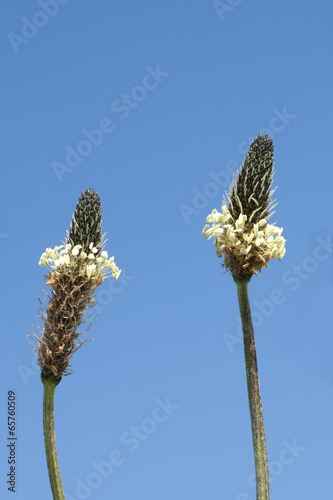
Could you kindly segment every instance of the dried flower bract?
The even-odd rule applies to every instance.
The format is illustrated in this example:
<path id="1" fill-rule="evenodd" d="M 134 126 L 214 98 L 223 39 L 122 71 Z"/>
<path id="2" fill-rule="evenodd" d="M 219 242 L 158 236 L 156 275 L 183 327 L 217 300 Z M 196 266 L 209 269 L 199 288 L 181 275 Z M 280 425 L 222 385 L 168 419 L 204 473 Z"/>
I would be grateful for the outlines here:
<path id="1" fill-rule="evenodd" d="M 60 379 L 63 374 L 68 374 L 69 361 L 74 352 L 82 345 L 82 341 L 77 341 L 80 334 L 77 329 L 85 322 L 88 309 L 95 304 L 94 295 L 96 288 L 101 285 L 106 277 L 112 277 L 117 280 L 121 272 L 116 265 L 113 257 L 109 258 L 107 252 L 103 250 L 102 223 L 101 205 L 99 197 L 95 191 L 89 189 L 82 193 L 73 216 L 65 244 L 45 251 L 40 258 L 39 265 L 48 267 L 50 271 L 45 277 L 52 291 L 47 309 L 42 305 L 41 317 L 44 323 L 41 336 L 34 334 L 37 338 L 37 344 L 35 348 L 38 354 L 38 360 L 44 379 L 53 376 Z"/>

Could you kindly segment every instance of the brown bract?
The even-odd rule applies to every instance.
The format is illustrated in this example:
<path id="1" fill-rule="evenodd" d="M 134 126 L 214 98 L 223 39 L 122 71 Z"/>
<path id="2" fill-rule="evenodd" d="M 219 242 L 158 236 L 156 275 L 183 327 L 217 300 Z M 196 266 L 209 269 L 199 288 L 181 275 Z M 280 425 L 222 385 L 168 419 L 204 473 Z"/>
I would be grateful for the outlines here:
<path id="1" fill-rule="evenodd" d="M 33 346 L 38 354 L 38 360 L 44 379 L 53 375 L 58 378 L 69 373 L 68 367 L 70 358 L 78 348 L 82 345 L 83 341 L 76 341 L 82 332 L 78 332 L 78 328 L 86 321 L 86 314 L 89 308 L 95 304 L 93 296 L 96 289 L 103 281 L 103 272 L 92 278 L 88 278 L 69 266 L 62 266 L 57 270 L 53 271 L 45 276 L 52 292 L 47 309 L 42 305 L 39 317 L 44 321 L 43 329 L 39 328 L 43 336 L 34 334 L 37 339 L 37 346 Z"/>

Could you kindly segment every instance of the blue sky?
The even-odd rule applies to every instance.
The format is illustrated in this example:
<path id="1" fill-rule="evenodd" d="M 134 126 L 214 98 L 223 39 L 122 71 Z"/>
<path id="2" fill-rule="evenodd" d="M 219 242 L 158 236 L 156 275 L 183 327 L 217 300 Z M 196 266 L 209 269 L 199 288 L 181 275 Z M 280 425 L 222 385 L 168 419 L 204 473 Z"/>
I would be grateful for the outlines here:
<path id="1" fill-rule="evenodd" d="M 56 390 L 55 413 L 58 453 L 67 500 L 255 500 L 253 451 L 236 289 L 230 274 L 224 274 L 211 241 L 206 241 L 201 234 L 207 214 L 220 207 L 222 198 L 252 139 L 261 131 L 271 136 L 275 144 L 276 219 L 287 240 L 285 257 L 251 280 L 249 291 L 253 314 L 271 477 L 271 498 L 284 500 L 328 498 L 332 490 L 332 422 L 333 398 L 331 145 L 332 129 L 332 3 L 227 0 L 223 2 L 142 2 L 34 1 L 3 3 L 0 22 L 2 79 L 1 113 L 2 161 L 0 248 L 2 259 L 2 336 L 0 498 L 12 498 L 4 479 L 8 471 L 6 442 L 7 392 L 15 389 L 17 405 L 17 500 L 51 498 L 42 434 L 42 387 L 35 358 L 26 338 L 38 312 L 38 295 L 43 297 L 44 269 L 37 266 L 44 248 L 61 244 L 81 192 L 90 186 L 100 194 L 108 249 L 123 273 L 119 282 L 106 281 L 97 293 L 96 319 L 85 338 L 90 339 L 73 358 L 74 375 L 64 378 Z"/>

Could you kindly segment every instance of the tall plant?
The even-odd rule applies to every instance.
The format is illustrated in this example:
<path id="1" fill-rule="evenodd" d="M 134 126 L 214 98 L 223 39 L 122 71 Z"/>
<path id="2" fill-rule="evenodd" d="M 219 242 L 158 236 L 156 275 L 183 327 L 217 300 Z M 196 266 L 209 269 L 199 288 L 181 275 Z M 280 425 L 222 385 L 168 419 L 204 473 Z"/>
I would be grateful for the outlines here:
<path id="1" fill-rule="evenodd" d="M 242 166 L 236 177 L 231 184 L 229 193 L 223 200 L 220 213 L 215 208 L 207 218 L 207 224 L 202 231 L 206 238 L 214 237 L 214 244 L 217 248 L 217 257 L 224 257 L 224 267 L 230 271 L 237 286 L 238 299 L 243 332 L 247 384 L 252 430 L 256 474 L 257 500 L 269 500 L 269 479 L 267 453 L 264 423 L 259 383 L 255 341 L 248 292 L 248 284 L 253 275 L 257 275 L 262 268 L 267 268 L 270 260 L 277 258 L 281 260 L 285 253 L 285 240 L 282 236 L 282 229 L 268 223 L 273 213 L 274 203 L 271 198 L 274 191 L 272 187 L 274 171 L 273 166 L 273 140 L 265 135 L 259 134 L 252 143 L 246 155 Z"/>

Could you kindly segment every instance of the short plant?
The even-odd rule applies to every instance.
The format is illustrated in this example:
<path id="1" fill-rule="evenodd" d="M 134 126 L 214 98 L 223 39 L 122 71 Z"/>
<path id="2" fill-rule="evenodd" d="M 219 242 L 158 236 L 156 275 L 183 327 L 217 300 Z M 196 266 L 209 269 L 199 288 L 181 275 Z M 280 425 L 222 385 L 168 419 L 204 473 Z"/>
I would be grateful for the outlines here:
<path id="1" fill-rule="evenodd" d="M 66 240 L 63 245 L 57 246 L 53 249 L 47 248 L 40 258 L 39 265 L 48 267 L 49 271 L 46 277 L 46 284 L 52 289 L 47 308 L 42 302 L 40 314 L 43 323 L 42 328 L 38 326 L 41 335 L 33 334 L 35 340 L 32 344 L 38 355 L 38 362 L 41 369 L 41 379 L 44 387 L 43 416 L 44 436 L 48 470 L 52 492 L 54 500 L 65 500 L 61 479 L 56 448 L 54 425 L 54 395 L 56 386 L 60 383 L 62 376 L 71 373 L 69 362 L 72 356 L 80 347 L 84 341 L 78 339 L 83 332 L 78 331 L 79 327 L 87 321 L 87 310 L 95 304 L 94 297 L 96 288 L 101 285 L 106 277 L 112 277 L 117 280 L 121 272 L 116 265 L 113 257 L 109 258 L 107 253 L 104 249 L 105 241 L 102 232 L 102 222 L 101 203 L 98 195 L 93 189 L 87 189 L 80 197 L 74 213 Z"/>

